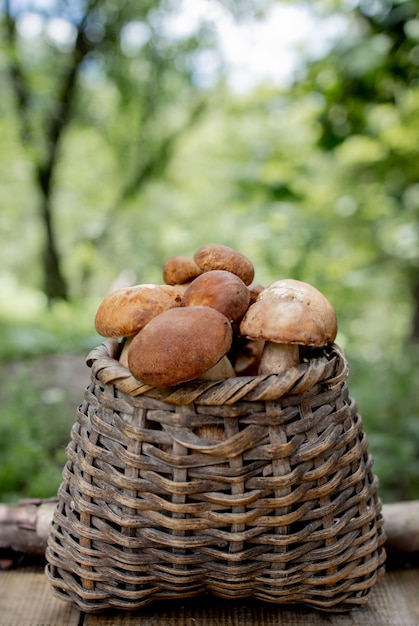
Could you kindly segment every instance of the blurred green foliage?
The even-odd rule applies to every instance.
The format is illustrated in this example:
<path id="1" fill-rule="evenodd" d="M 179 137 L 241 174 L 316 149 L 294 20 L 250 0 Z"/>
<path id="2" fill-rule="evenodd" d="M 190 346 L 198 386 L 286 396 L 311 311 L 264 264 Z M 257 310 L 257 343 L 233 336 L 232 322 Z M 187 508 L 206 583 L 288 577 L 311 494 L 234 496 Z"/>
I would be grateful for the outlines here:
<path id="1" fill-rule="evenodd" d="M 24 362 L 13 368 L 13 376 L 8 377 L 7 393 L 2 398 L 2 420 L 0 424 L 1 445 L 0 484 L 2 499 L 12 501 L 25 496 L 32 497 L 49 497 L 55 494 L 59 485 L 61 470 L 65 462 L 65 443 L 69 437 L 69 420 L 64 419 L 63 395 L 57 394 L 62 407 L 55 402 L 50 402 L 46 393 L 34 385 L 29 364 Z"/>
<path id="2" fill-rule="evenodd" d="M 313 283 L 327 295 L 336 308 L 339 322 L 338 342 L 344 349 L 351 365 L 350 390 L 360 406 L 385 501 L 419 497 L 419 399 L 416 391 L 419 360 L 419 94 L 418 70 L 419 20 L 415 3 L 386 1 L 354 3 L 318 1 L 316 11 L 340 15 L 347 23 L 347 35 L 320 59 L 308 60 L 294 85 L 285 90 L 269 84 L 258 85 L 249 93 L 232 93 L 223 74 L 209 86 L 200 85 L 194 72 L 194 57 L 199 51 L 218 55 L 208 24 L 189 39 L 170 40 L 163 28 L 170 3 L 146 2 L 139 16 L 128 2 L 107 3 L 92 23 L 103 27 L 107 38 L 91 34 L 89 55 L 80 73 L 71 119 L 61 135 L 51 194 L 56 241 L 70 295 L 69 302 L 49 302 L 45 292 L 41 252 L 46 238 L 39 210 L 41 196 L 35 173 L 38 155 L 48 148 L 42 141 L 42 116 L 54 105 L 55 80 L 70 62 L 69 52 L 41 36 L 35 41 L 21 40 L 22 63 L 33 89 L 32 127 L 38 139 L 37 148 L 22 141 L 19 116 L 11 87 L 0 101 L 0 165 L 4 175 L 1 185 L 0 242 L 1 268 L 0 299 L 0 353 L 3 358 L 3 382 L 0 394 L 0 499 L 29 495 L 51 495 L 57 487 L 77 397 L 49 393 L 49 382 L 35 382 L 31 375 L 43 354 L 84 352 L 101 340 L 94 334 L 93 319 L 97 305 L 117 281 L 160 282 L 162 261 L 175 254 L 188 255 L 213 240 L 242 250 L 256 265 L 256 281 L 265 284 L 287 275 Z M 118 30 L 133 22 L 153 29 L 147 44 L 124 52 L 117 44 Z M 9 53 L 4 39 L 0 42 L 4 73 Z M 200 114 L 189 122 L 195 104 Z"/>

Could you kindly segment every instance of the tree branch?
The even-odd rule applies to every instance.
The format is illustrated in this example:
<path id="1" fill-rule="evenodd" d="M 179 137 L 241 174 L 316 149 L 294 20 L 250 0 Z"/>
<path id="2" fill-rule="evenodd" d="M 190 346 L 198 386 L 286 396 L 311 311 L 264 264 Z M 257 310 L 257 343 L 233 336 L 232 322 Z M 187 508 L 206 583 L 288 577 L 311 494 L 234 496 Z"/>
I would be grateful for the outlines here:
<path id="1" fill-rule="evenodd" d="M 16 23 L 11 14 L 10 5 L 9 0 L 5 0 L 5 13 L 6 35 L 7 41 L 9 48 L 9 57 L 10 61 L 8 69 L 11 82 L 12 89 L 15 95 L 19 115 L 18 118 L 20 120 L 19 131 L 23 145 L 33 144 L 33 139 L 30 121 L 30 90 L 20 63 L 19 62 L 16 39 Z"/>
<path id="2" fill-rule="evenodd" d="M 143 185 L 149 180 L 162 172 L 169 162 L 174 151 L 177 142 L 184 133 L 196 123 L 206 108 L 206 101 L 199 101 L 192 111 L 188 119 L 182 127 L 166 137 L 158 146 L 155 150 L 144 162 L 140 163 L 133 175 L 122 190 L 117 205 L 125 201 L 134 196 Z"/>

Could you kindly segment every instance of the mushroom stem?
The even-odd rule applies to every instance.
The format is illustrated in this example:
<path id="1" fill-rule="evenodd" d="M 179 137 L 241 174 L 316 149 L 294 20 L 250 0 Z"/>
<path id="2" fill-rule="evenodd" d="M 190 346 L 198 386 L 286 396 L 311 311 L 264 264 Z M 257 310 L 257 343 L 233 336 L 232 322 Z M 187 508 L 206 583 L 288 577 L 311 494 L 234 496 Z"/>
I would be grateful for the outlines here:
<path id="1" fill-rule="evenodd" d="M 220 380 L 224 380 L 228 378 L 235 377 L 235 371 L 230 361 L 227 356 L 223 356 L 215 365 L 201 374 L 198 378 L 200 380 L 213 381 Z"/>
<path id="2" fill-rule="evenodd" d="M 239 344 L 238 352 L 234 364 L 235 371 L 237 376 L 254 376 L 258 374 L 258 369 L 261 356 L 262 355 L 265 342 L 263 339 L 247 339 Z"/>
<path id="3" fill-rule="evenodd" d="M 289 344 L 275 343 L 270 341 L 266 341 L 259 364 L 259 375 L 280 374 L 299 363 L 299 348 L 297 344 Z"/>
<path id="4" fill-rule="evenodd" d="M 131 335 L 127 337 L 126 336 L 119 358 L 119 362 L 127 368 L 128 368 L 128 352 L 132 341 L 135 336 L 136 335 Z"/>

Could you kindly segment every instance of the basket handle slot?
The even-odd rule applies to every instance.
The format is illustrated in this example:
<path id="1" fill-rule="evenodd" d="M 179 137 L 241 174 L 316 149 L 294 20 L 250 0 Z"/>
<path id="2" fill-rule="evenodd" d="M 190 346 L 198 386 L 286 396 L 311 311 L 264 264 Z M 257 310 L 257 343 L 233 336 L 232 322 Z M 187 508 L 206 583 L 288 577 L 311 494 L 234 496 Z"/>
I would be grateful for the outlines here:
<path id="1" fill-rule="evenodd" d="M 242 431 L 223 441 L 214 444 L 213 441 L 199 437 L 190 430 L 186 428 L 169 426 L 163 423 L 164 430 L 178 443 L 186 447 L 212 456 L 223 457 L 234 457 L 253 447 L 266 437 L 266 428 L 254 425 L 250 425 Z"/>

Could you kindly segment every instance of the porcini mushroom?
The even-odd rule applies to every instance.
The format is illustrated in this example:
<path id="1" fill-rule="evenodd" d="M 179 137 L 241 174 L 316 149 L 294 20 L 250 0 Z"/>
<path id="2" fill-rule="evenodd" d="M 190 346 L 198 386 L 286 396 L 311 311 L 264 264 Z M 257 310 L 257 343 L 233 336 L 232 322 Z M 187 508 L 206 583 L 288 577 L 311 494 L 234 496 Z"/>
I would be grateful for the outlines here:
<path id="1" fill-rule="evenodd" d="M 237 350 L 234 362 L 234 369 L 237 376 L 254 376 L 258 374 L 259 365 L 265 343 L 266 342 L 262 339 L 253 340 L 246 337 L 240 337 L 238 340 Z"/>
<path id="2" fill-rule="evenodd" d="M 211 270 L 226 270 L 240 277 L 246 285 L 250 285 L 254 277 L 254 267 L 251 261 L 243 254 L 225 245 L 212 243 L 201 247 L 194 255 L 194 260 L 204 273 Z"/>
<path id="3" fill-rule="evenodd" d="M 246 311 L 250 301 L 250 291 L 244 283 L 237 275 L 225 270 L 211 270 L 202 274 L 193 280 L 184 293 L 181 302 L 181 306 L 195 306 L 200 305 L 209 306 L 216 309 L 222 313 L 232 322 L 238 322 L 242 318 Z"/>
<path id="4" fill-rule="evenodd" d="M 152 386 L 170 386 L 195 379 L 215 365 L 229 351 L 232 341 L 232 326 L 228 319 L 216 309 L 206 306 L 174 307 L 153 318 L 133 339 L 128 354 L 128 364 L 131 372 L 139 381 Z"/>
<path id="5" fill-rule="evenodd" d="M 259 295 L 264 289 L 264 288 L 261 284 L 257 283 L 253 283 L 248 286 L 248 287 L 250 294 L 250 304 L 253 304 L 257 299 Z"/>
<path id="6" fill-rule="evenodd" d="M 209 369 L 200 374 L 198 378 L 202 380 L 210 381 L 223 380 L 230 378 L 235 377 L 236 373 L 227 355 L 225 355 L 213 366 Z"/>
<path id="7" fill-rule="evenodd" d="M 123 341 L 118 361 L 119 360 L 120 364 L 127 368 L 128 368 L 128 354 L 131 343 L 135 335 L 131 335 L 124 338 L 126 339 Z"/>
<path id="8" fill-rule="evenodd" d="M 116 337 L 120 338 L 136 334 L 155 316 L 170 308 L 180 306 L 181 296 L 174 286 L 149 284 L 141 284 L 135 286 L 118 289 L 109 293 L 97 309 L 95 320 L 95 328 L 99 335 L 106 337 Z"/>
<path id="9" fill-rule="evenodd" d="M 169 257 L 164 263 L 162 272 L 164 282 L 169 285 L 182 285 L 186 283 L 190 283 L 194 278 L 200 275 L 202 271 L 195 262 L 193 258 L 180 255 L 176 256 Z"/>
<path id="10" fill-rule="evenodd" d="M 337 321 L 335 312 L 329 300 L 318 290 L 310 284 L 293 279 L 283 279 L 273 283 L 259 294 L 257 301 L 249 307 L 240 324 L 240 334 L 251 339 L 264 339 L 265 343 L 259 366 L 259 374 L 264 375 L 274 373 L 280 373 L 299 362 L 299 345 L 321 347 L 333 342 L 337 333 Z"/>

